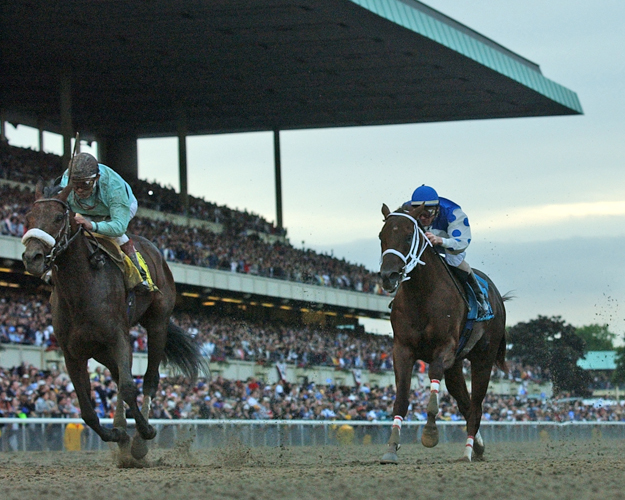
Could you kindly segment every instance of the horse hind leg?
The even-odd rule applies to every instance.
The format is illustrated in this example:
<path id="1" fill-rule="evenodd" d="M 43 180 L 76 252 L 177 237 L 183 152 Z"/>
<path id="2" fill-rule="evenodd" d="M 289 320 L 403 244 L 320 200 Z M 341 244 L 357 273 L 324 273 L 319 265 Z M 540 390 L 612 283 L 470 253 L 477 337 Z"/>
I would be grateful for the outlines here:
<path id="1" fill-rule="evenodd" d="M 147 369 L 144 375 L 143 392 L 144 395 L 141 407 L 141 413 L 147 423 L 149 421 L 152 399 L 156 394 L 160 378 L 159 375 L 159 367 L 164 356 L 167 334 L 167 328 L 168 320 L 154 315 L 150 318 L 143 318 L 142 325 L 148 330 L 148 364 Z M 138 459 L 145 457 L 148 452 L 148 446 L 146 440 L 140 433 L 136 433 L 133 438 L 132 443 L 132 456 Z"/>
<path id="2" fill-rule="evenodd" d="M 148 449 L 147 442 L 139 432 L 138 432 L 133 436 L 131 448 L 131 453 L 134 458 L 138 460 L 144 458 L 147 454 L 149 450 Z M 151 397 L 146 395 L 145 394 L 143 401 L 141 409 L 141 413 L 148 422 L 151 405 Z"/>
<path id="3" fill-rule="evenodd" d="M 445 377 L 447 388 L 451 396 L 456 400 L 459 410 L 467 422 L 471 421 L 471 398 L 469 394 L 462 370 L 462 361 L 458 360 L 450 369 L 445 372 Z M 469 435 L 465 446 L 465 451 L 462 460 L 467 461 L 471 461 L 473 452 L 475 452 L 476 459 L 481 459 L 485 450 L 484 442 L 478 430 L 474 438 Z"/>
<path id="4" fill-rule="evenodd" d="M 482 460 L 485 458 L 483 457 L 485 450 L 485 445 L 483 439 L 479 430 L 478 430 L 475 436 L 473 450 L 475 454 L 475 460 Z"/>
<path id="5" fill-rule="evenodd" d="M 124 342 L 120 342 L 117 349 L 119 362 L 118 364 L 119 370 L 119 391 L 118 398 L 129 405 L 132 416 L 134 417 L 136 426 L 136 432 L 139 433 L 144 440 L 149 440 L 154 438 L 156 434 L 155 430 L 149 423 L 138 407 L 137 400 L 138 391 L 134 383 L 131 370 L 131 366 L 132 360 L 130 346 Z M 121 335 L 117 338 L 124 339 Z"/>
<path id="6" fill-rule="evenodd" d="M 483 440 L 479 432 L 480 422 L 482 414 L 482 403 L 487 391 L 488 386 L 490 379 L 490 367 L 478 368 L 472 362 L 472 384 L 471 407 L 470 417 L 467 421 L 467 430 L 468 436 L 463 459 L 470 461 L 474 459 L 479 460 L 483 460 L 485 448 Z"/>
<path id="7" fill-rule="evenodd" d="M 117 404 L 114 415 L 113 426 L 120 429 L 127 430 L 127 422 L 125 412 L 125 405 L 123 399 L 118 396 Z M 118 443 L 119 453 L 119 464 L 122 466 L 131 462 L 131 455 L 130 442 L 128 439 Z"/>
<path id="8" fill-rule="evenodd" d="M 429 448 L 434 447 L 439 443 L 439 433 L 436 424 L 436 418 L 439 411 L 439 403 L 438 399 L 440 387 L 440 380 L 436 379 L 431 379 L 430 396 L 427 407 L 427 422 L 423 430 L 421 438 L 422 443 L 424 446 Z"/>

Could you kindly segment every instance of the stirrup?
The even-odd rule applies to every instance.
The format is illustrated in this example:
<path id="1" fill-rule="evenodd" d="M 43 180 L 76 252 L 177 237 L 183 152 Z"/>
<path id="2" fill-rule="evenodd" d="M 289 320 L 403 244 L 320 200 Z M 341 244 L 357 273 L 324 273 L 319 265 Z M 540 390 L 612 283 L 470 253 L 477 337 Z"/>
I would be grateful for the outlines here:
<path id="1" fill-rule="evenodd" d="M 144 280 L 136 285 L 133 290 L 137 293 L 142 294 L 149 293 L 153 291 L 149 284 L 147 280 Z"/>
<path id="2" fill-rule="evenodd" d="M 475 302 L 477 302 L 478 313 L 478 317 L 488 316 L 487 315 L 491 313 L 490 312 L 488 306 L 488 305 L 485 300 L 480 301 L 479 299 Z"/>

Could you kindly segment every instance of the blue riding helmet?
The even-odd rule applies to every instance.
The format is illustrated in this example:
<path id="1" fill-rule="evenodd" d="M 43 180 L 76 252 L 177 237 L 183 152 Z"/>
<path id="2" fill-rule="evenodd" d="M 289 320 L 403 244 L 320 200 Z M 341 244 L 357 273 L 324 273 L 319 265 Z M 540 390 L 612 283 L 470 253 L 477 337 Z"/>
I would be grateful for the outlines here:
<path id="1" fill-rule="evenodd" d="M 439 206 L 439 198 L 437 192 L 431 187 L 427 186 L 423 184 L 414 191 L 412 195 L 411 202 L 411 206 L 417 206 L 423 204 L 426 206 Z"/>

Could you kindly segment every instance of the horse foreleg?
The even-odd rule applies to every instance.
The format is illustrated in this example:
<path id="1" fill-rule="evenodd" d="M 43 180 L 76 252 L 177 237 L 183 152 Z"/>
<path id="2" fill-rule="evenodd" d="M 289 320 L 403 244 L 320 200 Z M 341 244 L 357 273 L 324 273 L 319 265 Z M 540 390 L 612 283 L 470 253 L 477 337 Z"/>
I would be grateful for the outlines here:
<path id="1" fill-rule="evenodd" d="M 440 387 L 440 380 L 431 378 L 430 383 L 430 396 L 427 407 L 427 422 L 423 430 L 421 440 L 423 445 L 427 447 L 433 447 L 437 445 L 439 441 L 439 436 L 438 429 L 436 425 L 436 418 L 439 411 L 439 402 L 438 398 Z"/>
<path id="2" fill-rule="evenodd" d="M 404 418 L 407 414 L 409 403 L 409 398 L 412 370 L 416 359 L 409 348 L 400 346 L 396 344 L 393 349 L 393 355 L 397 396 L 393 407 L 394 417 L 391 433 L 387 447 L 387 451 L 383 456 L 380 463 L 385 464 L 398 464 L 398 459 L 397 452 L 401 446 L 400 441 L 401 426 Z"/>
<path id="3" fill-rule="evenodd" d="M 87 360 L 78 360 L 65 357 L 67 371 L 74 386 L 79 402 L 82 417 L 85 423 L 97 433 L 104 442 L 127 442 L 129 437 L 125 430 L 116 427 L 112 429 L 102 427 L 96 412 L 91 404 L 91 383 L 87 369 Z"/>

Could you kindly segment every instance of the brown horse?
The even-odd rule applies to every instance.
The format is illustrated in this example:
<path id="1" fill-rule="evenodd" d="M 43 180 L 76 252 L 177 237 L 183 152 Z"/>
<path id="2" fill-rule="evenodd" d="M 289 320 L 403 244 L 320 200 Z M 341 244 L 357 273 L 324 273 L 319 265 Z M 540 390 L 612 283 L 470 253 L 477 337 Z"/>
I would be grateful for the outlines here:
<path id="1" fill-rule="evenodd" d="M 151 403 L 159 385 L 159 365 L 163 362 L 170 362 L 193 380 L 206 365 L 198 344 L 185 332 L 170 320 L 176 298 L 175 283 L 170 270 L 156 247 L 144 238 L 132 236 L 137 248 L 145 258 L 154 281 L 161 291 L 142 295 L 128 294 L 122 273 L 109 257 L 104 258 L 99 251 L 94 252 L 82 227 L 77 225 L 66 200 L 72 188 L 47 188 L 44 197 L 41 184 L 37 185 L 36 200 L 26 218 L 28 230 L 22 239 L 26 248 L 22 258 L 27 271 L 32 275 L 41 276 L 51 268 L 53 288 L 51 299 L 54 333 L 64 356 L 67 369 L 79 400 L 82 418 L 104 441 L 118 442 L 123 452 L 129 449 L 135 459 L 143 458 L 148 452 L 145 441 L 155 438 L 156 431 L 148 422 Z M 91 357 L 108 368 L 118 386 L 118 401 L 113 428 L 103 427 L 91 403 L 91 386 L 87 368 Z M 131 326 L 139 322 L 148 331 L 148 364 L 143 383 L 143 404 L 140 411 L 137 400 L 138 392 L 132 376 L 132 343 L 129 331 Z M 124 402 L 128 405 L 137 425 L 131 447 L 126 429 Z"/>
<path id="2" fill-rule="evenodd" d="M 382 252 L 381 274 L 384 289 L 389 292 L 397 291 L 392 305 L 391 320 L 394 335 L 393 355 L 397 395 L 394 405 L 394 420 L 387 450 L 380 463 L 398 463 L 401 424 L 408 411 L 411 376 L 415 362 L 419 359 L 429 364 L 430 396 L 427 408 L 427 421 L 422 434 L 422 445 L 433 448 L 438 442 L 436 419 L 439 409 L 438 393 L 441 379 L 445 378 L 448 391 L 456 399 L 459 409 L 467 422 L 468 437 L 463 458 L 471 462 L 474 450 L 476 459 L 482 458 L 485 449 L 479 430 L 482 411 L 482 403 L 487 391 L 493 364 L 507 372 L 505 360 L 505 315 L 504 300 L 492 282 L 482 273 L 475 271 L 489 283 L 488 297 L 495 317 L 487 321 L 474 323 L 473 332 L 465 348 L 458 352 L 461 338 L 469 309 L 464 291 L 443 260 L 429 242 L 418 222 L 419 214 L 424 210 L 423 206 L 402 208 L 393 213 L 383 204 L 382 210 L 385 220 L 380 236 Z M 464 357 L 471 362 L 472 393 L 470 397 L 462 371 Z"/>

